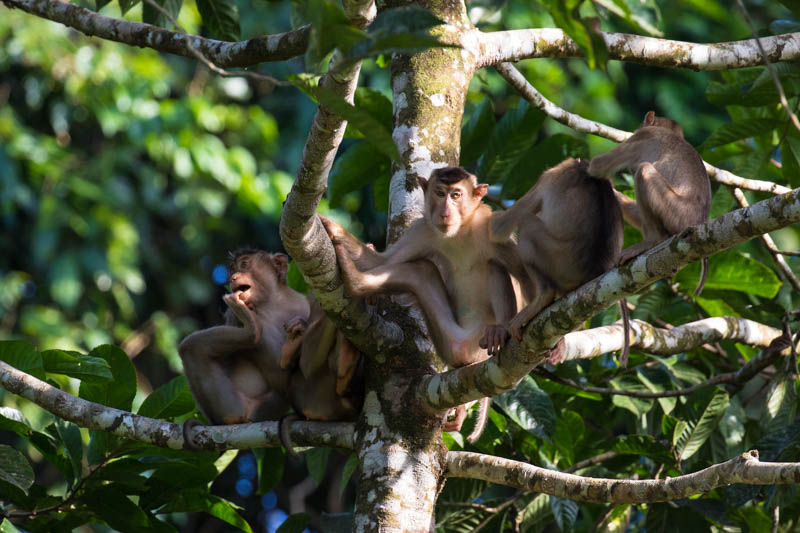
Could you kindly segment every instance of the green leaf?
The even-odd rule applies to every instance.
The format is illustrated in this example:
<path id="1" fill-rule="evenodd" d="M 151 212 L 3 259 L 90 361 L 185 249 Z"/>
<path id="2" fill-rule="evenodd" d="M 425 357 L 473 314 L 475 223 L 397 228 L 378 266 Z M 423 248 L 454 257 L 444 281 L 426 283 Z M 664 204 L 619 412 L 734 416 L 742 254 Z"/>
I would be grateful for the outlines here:
<path id="1" fill-rule="evenodd" d="M 84 355 L 76 352 L 69 352 L 61 350 L 46 350 L 41 353 L 43 365 L 46 372 L 65 375 L 92 383 L 104 383 L 113 378 L 108 362 L 101 358 L 97 357 Z"/>
<path id="2" fill-rule="evenodd" d="M 548 441 L 552 439 L 555 426 L 555 414 L 552 402 L 548 395 L 536 385 L 535 381 L 529 376 L 525 376 L 521 382 L 512 390 L 493 398 L 493 402 L 504 410 L 507 416 L 517 424 L 537 437 Z"/>
<path id="3" fill-rule="evenodd" d="M 340 495 L 343 494 L 352 475 L 355 471 L 359 464 L 358 455 L 354 452 L 349 455 L 347 460 L 343 468 L 341 481 L 340 486 Z"/>
<path id="4" fill-rule="evenodd" d="M 767 399 L 765 410 L 760 421 L 762 426 L 767 433 L 788 425 L 794 421 L 797 409 L 797 396 L 794 376 L 785 374 L 783 371 L 779 371 L 771 381 L 767 394 Z"/>
<path id="5" fill-rule="evenodd" d="M 744 121 L 728 123 L 724 124 L 718 128 L 698 147 L 698 151 L 702 151 L 715 147 L 724 145 L 736 141 L 753 137 L 757 137 L 769 133 L 776 128 L 782 126 L 783 122 L 775 119 L 765 118 L 749 118 Z"/>
<path id="6" fill-rule="evenodd" d="M 571 531 L 574 524 L 577 518 L 579 507 L 575 501 L 569 499 L 550 496 L 550 502 L 551 508 L 559 528 L 562 531 Z"/>
<path id="7" fill-rule="evenodd" d="M 146 23 L 166 28 L 174 27 L 172 20 L 176 21 L 182 5 L 182 0 L 144 0 L 142 8 L 142 21 Z M 151 2 L 154 2 L 166 11 L 173 18 L 171 20 L 152 5 Z"/>
<path id="8" fill-rule="evenodd" d="M 0 359 L 15 368 L 21 371 L 31 375 L 41 380 L 46 379 L 41 356 L 34 346 L 27 342 L 13 340 L 15 341 L 0 341 Z"/>
<path id="9" fill-rule="evenodd" d="M 518 107 L 507 111 L 495 127 L 489 140 L 487 149 L 479 161 L 477 174 L 482 180 L 490 183 L 501 182 L 508 177 L 527 151 L 536 143 L 537 135 L 544 118 L 543 114 L 523 101 Z"/>
<path id="10" fill-rule="evenodd" d="M 258 494 L 264 494 L 274 489 L 283 477 L 285 465 L 285 453 L 281 447 L 276 448 L 263 448 L 252 450 L 257 458 L 258 472 Z"/>
<path id="11" fill-rule="evenodd" d="M 9 520 L 4 518 L 0 524 L 0 533 L 23 533 L 21 529 L 16 528 Z"/>
<path id="12" fill-rule="evenodd" d="M 16 487 L 27 494 L 28 490 L 34 482 L 34 474 L 33 470 L 25 456 L 10 446 L 4 444 L 0 444 L 0 481 L 8 483 Z"/>
<path id="13" fill-rule="evenodd" d="M 297 513 L 288 517 L 276 531 L 276 533 L 301 533 L 311 521 L 311 517 L 306 513 Z"/>
<path id="14" fill-rule="evenodd" d="M 710 436 L 716 427 L 718 422 L 724 413 L 729 403 L 729 396 L 724 390 L 716 389 L 712 397 L 699 416 L 688 420 L 678 420 L 673 436 L 673 444 L 677 456 L 681 461 L 689 458 L 697 452 Z"/>
<path id="15" fill-rule="evenodd" d="M 175 499 L 163 509 L 158 510 L 161 512 L 204 512 L 221 520 L 247 533 L 252 533 L 250 526 L 243 517 L 239 515 L 232 503 L 221 498 L 208 494 L 207 489 L 187 489 L 180 492 Z"/>
<path id="16" fill-rule="evenodd" d="M 321 87 L 313 87 L 297 79 L 295 85 L 312 95 L 323 105 L 327 107 L 351 124 L 363 134 L 365 139 L 381 152 L 393 160 L 399 160 L 399 154 L 389 131 L 375 118 L 367 111 L 356 107 L 345 100 L 332 91 Z"/>
<path id="17" fill-rule="evenodd" d="M 460 144 L 461 148 L 460 159 L 460 165 L 464 167 L 468 167 L 476 161 L 484 150 L 486 146 L 486 140 L 490 135 L 495 125 L 493 102 L 491 98 L 485 96 L 479 105 L 475 108 L 466 124 L 462 127 Z"/>
<path id="18" fill-rule="evenodd" d="M 792 188 L 800 187 L 800 133 L 793 129 L 790 129 L 781 144 L 781 149 L 783 168 L 783 175 L 787 180 Z"/>
<path id="19" fill-rule="evenodd" d="M 131 410 L 132 402 L 137 390 L 137 384 L 136 371 L 126 354 L 119 347 L 111 345 L 101 345 L 92 350 L 89 355 L 95 357 L 100 357 L 109 364 L 114 380 L 101 384 L 82 382 L 79 391 L 79 396 L 84 399 L 111 407 L 127 411 Z"/>
<path id="20" fill-rule="evenodd" d="M 730 290 L 742 292 L 766 298 L 774 298 L 783 284 L 773 271 L 762 263 L 735 250 L 729 250 L 709 258 L 709 270 L 704 290 Z M 690 292 L 697 285 L 701 265 L 699 260 L 683 269 L 676 275 L 675 280 L 681 284 L 681 290 Z"/>
<path id="21" fill-rule="evenodd" d="M 625 455 L 641 455 L 652 459 L 659 463 L 668 464 L 672 463 L 673 459 L 669 449 L 655 440 L 652 436 L 642 434 L 620 435 L 612 446 L 612 450 Z"/>
<path id="22" fill-rule="evenodd" d="M 345 152 L 338 157 L 334 164 L 329 177 L 328 196 L 331 208 L 340 207 L 343 197 L 348 193 L 359 190 L 380 176 L 388 176 L 391 162 L 384 154 L 376 150 L 374 146 L 364 141 L 359 141 L 350 146 Z"/>
<path id="23" fill-rule="evenodd" d="M 553 512 L 550 503 L 550 496 L 546 494 L 537 494 L 523 507 L 520 513 L 521 521 L 521 531 L 533 531 L 535 527 L 546 522 L 550 517 Z"/>
<path id="24" fill-rule="evenodd" d="M 306 51 L 306 63 L 310 68 L 314 68 L 335 48 L 339 48 L 344 54 L 356 43 L 369 39 L 366 33 L 350 25 L 342 8 L 333 2 L 325 0 L 305 0 L 296 4 L 301 18 L 307 20 L 311 25 L 311 30 L 308 47 Z"/>
<path id="25" fill-rule="evenodd" d="M 138 414 L 146 417 L 168 419 L 188 413 L 194 410 L 195 404 L 188 382 L 185 376 L 177 376 L 151 393 L 143 402 L 138 410 Z"/>
<path id="26" fill-rule="evenodd" d="M 543 172 L 569 157 L 582 158 L 588 157 L 589 152 L 587 143 L 583 140 L 568 134 L 556 134 L 548 137 L 527 151 L 522 157 L 504 183 L 502 193 L 504 198 L 515 199 L 525 194 L 535 183 Z"/>
<path id="27" fill-rule="evenodd" d="M 319 485 L 324 477 L 326 472 L 328 460 L 331 450 L 330 448 L 312 448 L 305 453 L 306 465 L 310 477 Z"/>
<path id="28" fill-rule="evenodd" d="M 146 531 L 149 524 L 149 520 L 147 514 L 121 491 L 111 484 L 86 492 L 82 499 L 83 503 L 111 527 L 123 532 Z"/>
<path id="29" fill-rule="evenodd" d="M 575 463 L 575 450 L 583 438 L 585 431 L 585 423 L 582 417 L 576 412 L 569 410 L 564 410 L 556 420 L 553 441 L 564 456 L 569 464 Z"/>
<path id="30" fill-rule="evenodd" d="M 320 526 L 322 533 L 349 533 L 353 531 L 354 513 L 350 512 L 344 513 L 333 513 L 331 514 L 322 512 L 320 518 Z"/>
<path id="31" fill-rule="evenodd" d="M 593 31 L 591 27 L 592 22 L 584 19 L 579 15 L 579 10 L 582 0 L 543 0 L 539 3 L 545 6 L 552 17 L 556 25 L 562 29 L 585 51 L 587 63 L 591 69 L 597 67 L 604 69 L 608 59 L 608 51 L 602 36 Z"/>
<path id="32" fill-rule="evenodd" d="M 354 105 L 368 113 L 387 129 L 391 129 L 393 121 L 392 101 L 379 91 L 369 88 L 360 87 L 356 89 L 354 97 Z M 345 133 L 345 138 L 364 138 L 363 134 L 348 123 Z"/>
<path id="33" fill-rule="evenodd" d="M 76 480 L 82 478 L 83 446 L 82 438 L 78 426 L 71 422 L 67 422 L 62 420 L 58 420 L 55 425 L 58 434 L 64 445 L 67 456 L 70 460 L 72 464 L 74 476 Z"/>
<path id="34" fill-rule="evenodd" d="M 220 39 L 230 41 L 239 41 L 241 33 L 239 22 L 239 17 L 236 3 L 231 0 L 197 0 L 196 4 L 204 25 L 208 28 L 213 35 Z"/>
<path id="35" fill-rule="evenodd" d="M 140 2 L 140 0 L 119 0 L 120 7 L 122 15 L 125 15 L 129 10 Z"/>

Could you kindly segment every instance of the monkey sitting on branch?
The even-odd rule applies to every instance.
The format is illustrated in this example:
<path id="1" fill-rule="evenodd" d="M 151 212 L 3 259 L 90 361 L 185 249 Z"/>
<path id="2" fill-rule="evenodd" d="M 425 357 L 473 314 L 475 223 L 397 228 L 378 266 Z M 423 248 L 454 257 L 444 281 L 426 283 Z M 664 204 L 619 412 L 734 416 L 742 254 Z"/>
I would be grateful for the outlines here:
<path id="1" fill-rule="evenodd" d="M 201 411 L 214 424 L 230 424 L 282 419 L 292 407 L 307 418 L 317 420 L 353 419 L 362 407 L 357 384 L 351 388 L 360 362 L 360 354 L 348 343 L 341 342 L 329 319 L 323 315 L 312 314 L 316 303 L 285 285 L 289 258 L 283 254 L 272 254 L 258 250 L 246 249 L 233 253 L 229 281 L 232 292 L 222 297 L 227 306 L 226 324 L 190 333 L 178 346 L 190 388 Z M 299 368 L 290 368 L 296 350 L 303 340 L 305 358 L 301 356 Z M 184 426 L 184 438 L 191 448 L 190 428 L 200 423 L 191 419 Z M 291 330 L 290 343 L 294 349 L 285 349 L 287 327 Z M 290 449 L 289 442 L 282 438 L 285 448 Z M 303 394 L 312 388 L 315 394 Z M 302 332 L 307 322 L 312 325 Z"/>
<path id="2" fill-rule="evenodd" d="M 632 136 L 608 152 L 592 159 L 588 171 L 592 176 L 611 177 L 623 168 L 634 174 L 636 201 L 616 191 L 625 220 L 642 231 L 643 241 L 623 250 L 620 256 L 620 264 L 691 226 L 706 222 L 709 213 L 711 200 L 710 184 L 701 156 L 685 139 L 682 128 L 674 120 L 656 116 L 651 110 L 645 116 L 641 127 L 636 130 Z M 704 285 L 708 269 L 708 258 L 703 258 L 700 280 L 694 292 L 694 296 L 699 295 Z"/>
<path id="3" fill-rule="evenodd" d="M 334 221 L 322 219 L 334 245 L 347 290 L 356 297 L 387 291 L 410 291 L 416 296 L 426 316 L 437 352 L 451 368 L 474 364 L 501 350 L 508 337 L 505 325 L 515 315 L 522 300 L 519 282 L 524 282 L 525 273 L 511 241 L 493 243 L 489 238 L 490 208 L 482 202 L 489 185 L 479 184 L 476 177 L 460 167 L 434 169 L 429 180 L 418 178 L 425 195 L 424 216 L 413 223 L 399 240 L 382 253 L 371 250 Z M 481 415 L 468 441 L 475 442 L 483 430 L 488 412 L 489 398 L 483 398 Z M 446 430 L 458 430 L 466 414 L 464 406 L 458 406 L 454 423 L 445 425 Z"/>
<path id="4" fill-rule="evenodd" d="M 622 215 L 610 181 L 591 177 L 587 172 L 588 163 L 571 157 L 543 173 L 532 188 L 506 211 L 494 211 L 491 221 L 491 240 L 505 243 L 518 229 L 518 251 L 533 286 L 533 300 L 509 322 L 508 328 L 512 336 L 519 340 L 524 326 L 556 298 L 580 286 L 614 267 L 623 244 Z M 620 362 L 623 367 L 627 362 L 629 339 L 629 320 L 626 301 L 620 300 L 620 312 L 624 328 L 624 339 Z"/>

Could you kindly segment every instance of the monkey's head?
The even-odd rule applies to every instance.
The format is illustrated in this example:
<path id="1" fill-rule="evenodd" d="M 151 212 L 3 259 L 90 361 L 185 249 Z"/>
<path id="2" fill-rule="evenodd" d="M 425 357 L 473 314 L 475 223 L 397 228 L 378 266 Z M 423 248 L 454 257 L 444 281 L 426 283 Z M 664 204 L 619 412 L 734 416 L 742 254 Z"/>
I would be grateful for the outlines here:
<path id="1" fill-rule="evenodd" d="M 488 184 L 479 184 L 476 177 L 461 167 L 446 167 L 433 170 L 429 179 L 417 178 L 425 194 L 425 218 L 434 228 L 445 236 L 450 237 L 456 234 L 464 224 L 468 223 L 481 203 L 488 190 Z"/>
<path id="2" fill-rule="evenodd" d="M 682 138 L 684 137 L 683 130 L 677 122 L 669 118 L 656 116 L 654 111 L 649 111 L 645 116 L 641 127 L 658 127 L 667 129 L 678 135 Z"/>
<path id="3" fill-rule="evenodd" d="M 286 283 L 286 276 L 288 269 L 288 257 L 284 254 L 279 253 L 273 254 L 257 249 L 241 249 L 231 253 L 230 274 L 229 280 L 232 293 L 241 292 L 249 308 L 254 308 L 268 301 L 275 290 Z"/>

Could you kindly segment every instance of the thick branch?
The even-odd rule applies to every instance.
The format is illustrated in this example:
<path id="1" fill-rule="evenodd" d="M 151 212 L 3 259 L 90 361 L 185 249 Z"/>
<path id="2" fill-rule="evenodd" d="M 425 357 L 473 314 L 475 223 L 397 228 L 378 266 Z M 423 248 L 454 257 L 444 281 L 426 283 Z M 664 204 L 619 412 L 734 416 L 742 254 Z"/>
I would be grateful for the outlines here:
<path id="1" fill-rule="evenodd" d="M 194 57 L 186 42 L 186 35 L 148 24 L 126 21 L 102 15 L 72 3 L 55 0 L 0 0 L 10 8 L 17 8 L 37 16 L 63 24 L 89 36 L 93 36 L 134 46 L 150 48 L 163 52 L 189 57 Z M 191 36 L 191 45 L 218 67 L 246 67 L 265 62 L 280 61 L 303 55 L 308 45 L 310 26 L 304 26 L 299 29 L 279 34 L 262 36 L 239 42 L 226 42 L 195 36 Z"/>
<path id="2" fill-rule="evenodd" d="M 566 111 L 547 99 L 510 63 L 501 63 L 494 68 L 530 103 L 555 120 L 570 127 L 576 131 L 595 135 L 618 142 L 626 140 L 632 133 L 607 126 L 601 123 L 584 118 L 576 114 Z M 743 178 L 704 162 L 707 172 L 712 179 L 723 184 L 739 187 L 750 190 L 779 194 L 788 193 L 792 189 L 770 182 Z"/>
<path id="3" fill-rule="evenodd" d="M 541 312 L 527 326 L 521 343 L 512 340 L 499 355 L 477 364 L 432 376 L 425 376 L 419 379 L 417 394 L 426 398 L 433 409 L 443 409 L 485 396 L 491 396 L 510 390 L 534 367 L 539 364 L 562 337 L 581 323 L 618 300 L 636 293 L 659 279 L 670 276 L 688 264 L 706 256 L 725 250 L 754 237 L 800 221 L 800 188 L 789 193 L 759 202 L 748 208 L 736 210 L 697 226 L 692 227 L 660 244 L 621 267 L 613 269 L 557 300 Z"/>
<path id="4" fill-rule="evenodd" d="M 85 428 L 104 431 L 117 436 L 171 449 L 185 449 L 181 425 L 137 415 L 91 402 L 64 392 L 36 378 L 0 361 L 0 385 L 9 391 L 25 398 L 59 417 Z M 193 440 L 198 447 L 207 450 L 244 449 L 258 447 L 279 447 L 278 422 L 261 422 L 257 423 L 219 426 L 198 426 L 195 430 Z M 312 446 L 329 446 L 353 448 L 354 425 L 350 423 L 294 422 L 290 428 L 290 439 L 299 445 Z"/>
<path id="5" fill-rule="evenodd" d="M 765 61 L 753 39 L 739 41 L 705 44 L 671 40 L 620 33 L 602 33 L 608 49 L 610 59 L 638 63 L 650 66 L 699 70 L 720 70 L 762 65 Z M 480 34 L 477 64 L 482 67 L 509 61 L 513 62 L 530 58 L 575 58 L 585 56 L 579 46 L 561 30 L 553 28 L 511 30 Z M 761 43 L 770 62 L 791 61 L 800 58 L 800 33 L 789 33 L 762 38 Z"/>
<path id="6" fill-rule="evenodd" d="M 579 501 L 623 503 L 637 504 L 670 501 L 708 492 L 715 488 L 735 483 L 755 485 L 791 484 L 800 482 L 800 463 L 775 463 L 759 462 L 757 451 L 753 450 L 730 460 L 693 473 L 661 480 L 639 480 L 588 478 L 546 469 L 513 460 L 468 452 L 449 452 L 447 456 L 447 475 L 453 477 L 474 478 L 521 489 Z"/>
<path id="7" fill-rule="evenodd" d="M 668 356 L 688 351 L 707 343 L 730 340 L 753 346 L 767 347 L 772 340 L 781 335 L 780 330 L 746 319 L 731 317 L 713 317 L 666 329 L 658 328 L 645 322 L 637 320 L 632 321 L 630 346 L 652 354 Z M 587 359 L 622 349 L 623 329 L 621 325 L 615 324 L 566 334 L 558 348 L 558 359 L 554 363 L 577 359 Z"/>

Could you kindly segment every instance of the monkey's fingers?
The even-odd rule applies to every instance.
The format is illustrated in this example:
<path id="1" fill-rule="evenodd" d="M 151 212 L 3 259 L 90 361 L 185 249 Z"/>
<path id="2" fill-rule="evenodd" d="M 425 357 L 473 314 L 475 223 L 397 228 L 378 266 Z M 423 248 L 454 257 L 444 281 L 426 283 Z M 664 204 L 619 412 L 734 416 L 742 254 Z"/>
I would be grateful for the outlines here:
<path id="1" fill-rule="evenodd" d="M 460 431 L 466 416 L 466 407 L 462 404 L 448 411 L 443 427 L 443 431 Z"/>
<path id="2" fill-rule="evenodd" d="M 286 322 L 283 327 L 288 336 L 295 336 L 304 334 L 307 327 L 307 320 L 301 316 L 297 316 L 292 319 Z"/>
<path id="3" fill-rule="evenodd" d="M 281 350 L 280 369 L 287 369 L 293 367 L 297 360 L 298 351 L 303 339 L 302 335 L 290 337 L 288 335 L 282 347 Z"/>
<path id="4" fill-rule="evenodd" d="M 343 235 L 345 230 L 342 226 L 330 219 L 321 215 L 318 215 L 331 241 L 335 243 L 340 240 Z"/>

